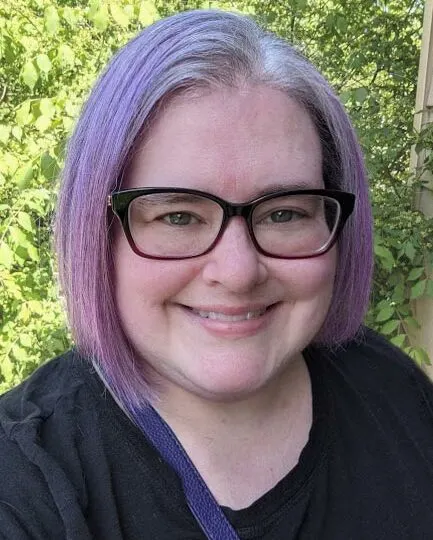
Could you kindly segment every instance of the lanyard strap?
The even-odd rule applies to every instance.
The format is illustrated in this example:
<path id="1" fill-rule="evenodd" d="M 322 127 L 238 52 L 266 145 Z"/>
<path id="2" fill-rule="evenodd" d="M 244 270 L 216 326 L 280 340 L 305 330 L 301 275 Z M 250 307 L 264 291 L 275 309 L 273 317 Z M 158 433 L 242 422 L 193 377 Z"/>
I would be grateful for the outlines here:
<path id="1" fill-rule="evenodd" d="M 176 472 L 181 480 L 189 508 L 206 536 L 208 540 L 240 540 L 237 534 L 229 522 L 207 486 L 187 454 L 171 429 L 151 405 L 143 409 L 131 411 L 133 419 L 165 460 Z"/>

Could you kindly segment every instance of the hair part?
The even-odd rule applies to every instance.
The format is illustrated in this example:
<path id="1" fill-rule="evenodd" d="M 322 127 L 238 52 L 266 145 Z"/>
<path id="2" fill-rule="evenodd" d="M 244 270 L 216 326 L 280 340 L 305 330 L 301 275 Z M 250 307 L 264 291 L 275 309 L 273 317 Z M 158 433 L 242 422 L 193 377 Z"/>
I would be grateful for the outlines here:
<path id="1" fill-rule="evenodd" d="M 356 206 L 338 241 L 338 263 L 332 302 L 324 324 L 314 342 L 334 347 L 355 336 L 362 322 L 369 299 L 372 264 L 372 242 L 371 215 L 365 171 L 361 151 L 351 124 L 338 98 L 316 68 L 289 44 L 262 29 L 250 17 L 216 10 L 184 12 L 159 21 L 148 27 L 119 51 L 101 76 L 84 107 L 68 146 L 55 223 L 55 235 L 61 290 L 65 296 L 70 326 L 79 352 L 96 362 L 116 396 L 127 406 L 137 406 L 151 396 L 146 374 L 146 364 L 138 358 L 122 328 L 116 307 L 113 280 L 112 242 L 107 204 L 108 195 L 119 185 L 123 171 L 164 107 L 169 106 L 172 99 L 181 93 L 258 84 L 281 90 L 304 107 L 315 123 L 322 144 L 324 180 L 326 187 L 354 192 L 357 197 Z"/>

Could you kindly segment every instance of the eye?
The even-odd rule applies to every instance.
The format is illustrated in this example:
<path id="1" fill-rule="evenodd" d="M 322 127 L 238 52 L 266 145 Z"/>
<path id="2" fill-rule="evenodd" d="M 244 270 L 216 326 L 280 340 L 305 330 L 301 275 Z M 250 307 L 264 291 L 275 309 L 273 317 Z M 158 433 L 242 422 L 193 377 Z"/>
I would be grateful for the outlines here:
<path id="1" fill-rule="evenodd" d="M 287 209 L 280 209 L 274 211 L 270 213 L 266 220 L 272 223 L 286 223 L 295 220 L 300 219 L 304 216 L 301 212 Z"/>
<path id="2" fill-rule="evenodd" d="M 290 221 L 293 219 L 293 215 L 294 215 L 293 211 L 289 210 L 279 210 L 271 213 L 269 217 L 272 222 L 278 223 Z"/>
<path id="3" fill-rule="evenodd" d="M 191 214 L 186 212 L 177 212 L 173 213 L 170 213 L 163 216 L 159 219 L 170 225 L 175 225 L 182 226 L 194 224 L 199 222 L 199 220 Z"/>

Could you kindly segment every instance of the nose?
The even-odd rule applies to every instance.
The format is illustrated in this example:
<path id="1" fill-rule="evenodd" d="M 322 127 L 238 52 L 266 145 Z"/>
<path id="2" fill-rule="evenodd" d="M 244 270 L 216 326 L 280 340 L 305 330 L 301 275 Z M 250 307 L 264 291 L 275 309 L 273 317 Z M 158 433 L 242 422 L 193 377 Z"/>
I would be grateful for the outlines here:
<path id="1" fill-rule="evenodd" d="M 231 292 L 239 294 L 246 293 L 266 281 L 268 274 L 267 268 L 263 261 L 263 257 L 257 251 L 251 240 L 245 220 L 241 217 L 232 217 L 219 241 L 212 251 L 206 256 L 207 260 L 203 272 L 203 279 L 210 285 L 220 284 Z"/>

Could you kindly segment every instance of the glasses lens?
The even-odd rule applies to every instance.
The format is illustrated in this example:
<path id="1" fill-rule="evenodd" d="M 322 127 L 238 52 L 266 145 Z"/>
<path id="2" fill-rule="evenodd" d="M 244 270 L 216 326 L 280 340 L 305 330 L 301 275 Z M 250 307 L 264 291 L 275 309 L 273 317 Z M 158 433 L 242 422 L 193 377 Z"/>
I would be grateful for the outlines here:
<path id="1" fill-rule="evenodd" d="M 217 236 L 223 220 L 223 210 L 217 203 L 209 199 L 189 193 L 157 193 L 147 194 L 136 198 L 130 203 L 128 216 L 130 232 L 135 245 L 140 252 L 149 256 L 170 258 L 185 257 L 191 257 L 202 253 L 207 250 Z"/>
<path id="2" fill-rule="evenodd" d="M 329 197 L 318 195 L 290 195 L 286 196 L 279 196 L 265 201 L 255 208 L 252 218 L 253 229 L 257 242 L 263 250 L 271 254 L 283 257 L 303 257 L 321 253 L 325 251 L 334 238 L 338 225 L 341 213 L 341 209 L 337 200 Z"/>

